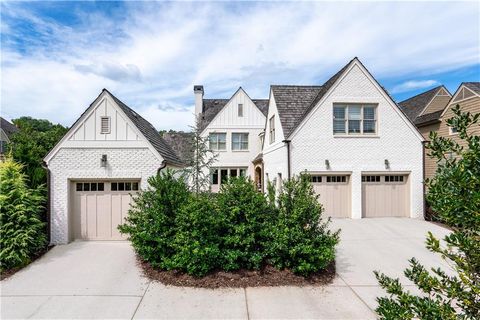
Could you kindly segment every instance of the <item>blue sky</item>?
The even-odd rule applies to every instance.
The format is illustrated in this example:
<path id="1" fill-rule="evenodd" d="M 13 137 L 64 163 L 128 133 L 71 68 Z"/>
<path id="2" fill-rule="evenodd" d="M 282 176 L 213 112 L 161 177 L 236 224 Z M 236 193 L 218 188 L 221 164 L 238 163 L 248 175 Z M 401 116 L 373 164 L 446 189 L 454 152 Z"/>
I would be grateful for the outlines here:
<path id="1" fill-rule="evenodd" d="M 321 84 L 356 55 L 398 102 L 442 83 L 453 93 L 462 81 L 480 81 L 480 4 L 476 2 L 194 2 L 99 2 L 92 1 L 44 2 L 14 2 L 2 1 L 1 5 L 1 114 L 8 119 L 26 115 L 71 125 L 103 88 L 107 88 L 149 120 L 159 129 L 187 129 L 192 120 L 193 104 L 193 84 L 204 84 L 206 97 L 229 98 L 240 85 L 254 98 L 268 98 L 269 84 Z"/>

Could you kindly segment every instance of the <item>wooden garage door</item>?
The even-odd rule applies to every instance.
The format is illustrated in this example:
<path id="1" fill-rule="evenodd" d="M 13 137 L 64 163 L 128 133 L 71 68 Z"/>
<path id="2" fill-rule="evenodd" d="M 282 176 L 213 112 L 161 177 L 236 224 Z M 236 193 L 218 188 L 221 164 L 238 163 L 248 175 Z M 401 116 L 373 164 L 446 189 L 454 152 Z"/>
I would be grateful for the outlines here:
<path id="1" fill-rule="evenodd" d="M 350 175 L 318 175 L 312 174 L 311 177 L 313 186 L 315 191 L 320 197 L 319 201 L 321 202 L 324 208 L 326 217 L 327 216 L 338 218 L 347 218 L 351 217 L 350 202 L 351 204 L 350 196 L 351 192 L 350 187 Z"/>
<path id="2" fill-rule="evenodd" d="M 402 174 L 397 175 L 362 175 L 362 217 L 408 217 L 410 209 L 408 191 L 408 175 Z"/>
<path id="3" fill-rule="evenodd" d="M 132 194 L 137 192 L 139 188 L 139 181 L 81 181 L 72 183 L 73 201 L 72 211 L 73 221 L 73 234 L 75 239 L 94 240 L 123 240 L 127 238 L 119 233 L 117 226 L 122 223 L 127 214 L 130 204 Z"/>

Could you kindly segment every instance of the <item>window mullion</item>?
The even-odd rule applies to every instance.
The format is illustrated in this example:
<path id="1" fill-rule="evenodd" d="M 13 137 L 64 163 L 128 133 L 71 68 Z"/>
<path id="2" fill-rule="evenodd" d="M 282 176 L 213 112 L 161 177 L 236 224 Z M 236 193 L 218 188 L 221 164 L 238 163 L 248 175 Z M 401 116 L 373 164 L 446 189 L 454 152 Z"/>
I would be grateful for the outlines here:
<path id="1" fill-rule="evenodd" d="M 360 134 L 363 135 L 363 125 L 364 111 L 364 107 L 362 104 L 361 108 L 360 123 Z"/>

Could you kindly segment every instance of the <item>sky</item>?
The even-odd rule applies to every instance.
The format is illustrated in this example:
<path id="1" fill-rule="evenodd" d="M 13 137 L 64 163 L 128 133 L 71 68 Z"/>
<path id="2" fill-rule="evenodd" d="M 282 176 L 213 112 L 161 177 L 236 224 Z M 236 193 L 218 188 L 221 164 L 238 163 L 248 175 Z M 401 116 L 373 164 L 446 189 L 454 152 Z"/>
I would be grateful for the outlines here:
<path id="1" fill-rule="evenodd" d="M 31 116 L 70 126 L 105 87 L 159 129 L 188 130 L 193 121 L 194 100 L 193 84 L 204 84 L 206 98 L 228 98 L 241 86 L 254 98 L 268 98 L 270 84 L 321 85 L 354 57 L 358 57 L 374 76 L 392 95 L 397 102 L 442 84 L 453 94 L 462 81 L 480 81 L 480 2 L 172 2 L 103 2 L 97 1 L 37 2 L 1 1 L 1 116 L 10 120 L 23 116 Z"/>

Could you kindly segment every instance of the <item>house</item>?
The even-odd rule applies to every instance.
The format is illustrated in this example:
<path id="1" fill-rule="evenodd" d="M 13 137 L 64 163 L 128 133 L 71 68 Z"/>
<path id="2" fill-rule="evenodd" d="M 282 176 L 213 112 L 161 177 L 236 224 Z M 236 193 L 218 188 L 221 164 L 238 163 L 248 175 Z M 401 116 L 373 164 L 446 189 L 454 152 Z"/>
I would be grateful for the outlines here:
<path id="1" fill-rule="evenodd" d="M 463 145 L 466 143 L 459 138 L 455 129 L 448 126 L 446 121 L 453 116 L 452 107 L 459 105 L 463 112 L 480 113 L 480 82 L 463 82 L 452 96 L 443 85 L 425 92 L 401 102 L 399 104 L 403 111 L 407 114 L 417 127 L 424 137 L 428 141 L 430 132 L 437 132 L 439 136 L 449 137 Z M 432 178 L 436 172 L 437 166 L 436 160 L 428 156 L 428 150 L 425 150 L 425 178 Z M 479 133 L 479 126 L 470 128 L 470 133 Z"/>
<path id="2" fill-rule="evenodd" d="M 263 190 L 263 175 L 261 166 L 255 165 L 254 160 L 261 153 L 262 141 L 266 118 L 268 103 L 267 99 L 251 99 L 241 86 L 229 99 L 204 99 L 204 89 L 202 85 L 194 85 L 195 111 L 204 139 L 208 139 L 210 149 L 218 154 L 217 161 L 211 171 L 211 188 L 213 192 L 218 191 L 221 185 L 228 177 L 243 176 L 255 177 L 258 188 Z"/>
<path id="3" fill-rule="evenodd" d="M 47 155 L 44 160 L 49 172 L 50 237 L 52 244 L 64 244 L 75 239 L 98 240 L 108 240 L 123 239 L 117 228 L 127 213 L 132 193 L 147 187 L 147 179 L 165 167 L 176 168 L 182 167 L 183 163 L 151 124 L 104 88 L 100 94 L 73 125 L 62 139 Z"/>
<path id="4" fill-rule="evenodd" d="M 10 142 L 10 138 L 13 133 L 18 132 L 19 129 L 16 126 L 5 119 L 1 117 L 0 118 L 0 160 L 4 160 L 5 154 L 7 150 L 7 146 Z"/>
<path id="5" fill-rule="evenodd" d="M 423 144 L 424 139 L 417 129 L 359 60 L 355 58 L 322 85 L 301 86 L 297 85 L 271 85 L 262 156 L 265 178 L 279 186 L 283 180 L 302 173 L 310 174 L 315 189 L 320 195 L 320 199 L 328 216 L 351 218 L 376 217 L 423 217 Z"/>

